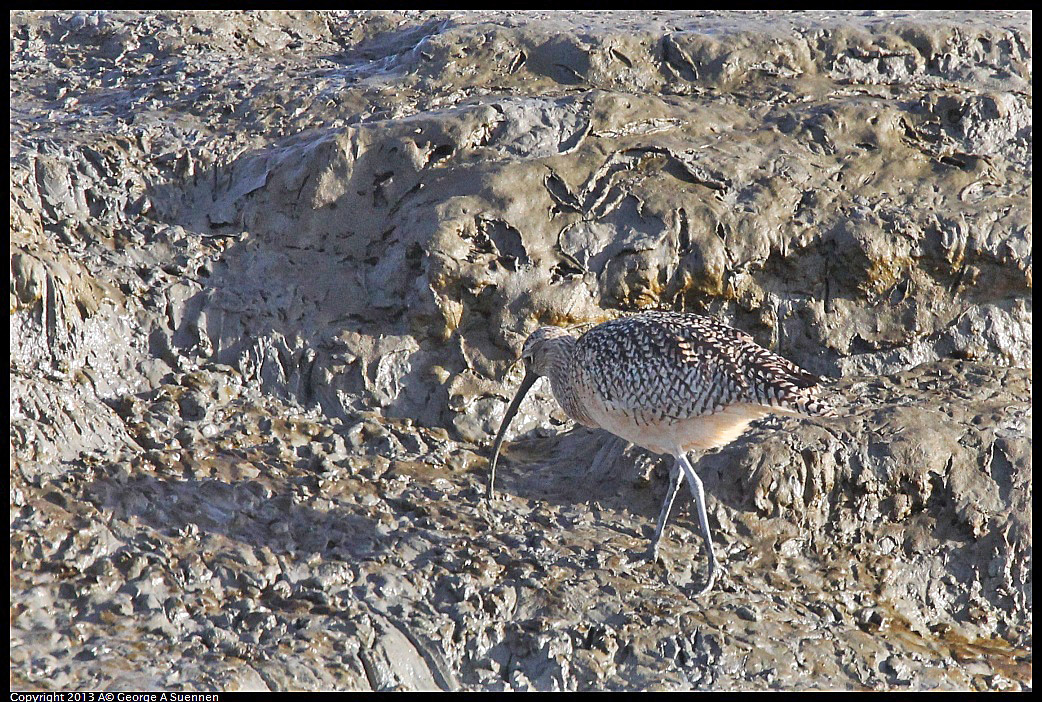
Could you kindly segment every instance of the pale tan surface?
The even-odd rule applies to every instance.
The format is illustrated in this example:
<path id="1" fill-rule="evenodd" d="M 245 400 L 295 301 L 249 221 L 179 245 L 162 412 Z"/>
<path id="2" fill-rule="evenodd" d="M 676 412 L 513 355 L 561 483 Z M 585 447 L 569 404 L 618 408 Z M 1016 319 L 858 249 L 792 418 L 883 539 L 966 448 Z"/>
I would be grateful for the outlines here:
<path id="1" fill-rule="evenodd" d="M 740 405 L 730 405 L 718 413 L 681 420 L 637 426 L 628 415 L 618 412 L 612 412 L 600 407 L 590 410 L 600 427 L 637 445 L 659 454 L 676 455 L 678 449 L 684 452 L 716 448 L 730 443 L 743 433 L 750 422 L 772 413 L 786 414 L 787 412 L 757 405 Z"/>
<path id="2" fill-rule="evenodd" d="M 1032 685 L 1032 44 L 1030 12 L 638 12 L 628 14 L 485 12 L 13 12 L 10 17 L 10 394 L 11 686 L 49 690 L 412 689 L 432 683 L 443 689 L 897 690 L 1016 689 Z M 541 382 L 520 412 L 501 464 L 495 510 L 484 503 L 489 444 L 521 371 L 511 367 L 527 334 L 540 325 L 588 325 L 648 306 L 711 313 L 749 332 L 757 342 L 833 379 L 856 411 L 834 422 L 763 418 L 729 446 L 696 458 L 725 574 L 704 601 L 689 598 L 705 571 L 697 525 L 682 495 L 662 549 L 671 577 L 643 559 L 665 489 L 668 464 L 568 423 Z"/>

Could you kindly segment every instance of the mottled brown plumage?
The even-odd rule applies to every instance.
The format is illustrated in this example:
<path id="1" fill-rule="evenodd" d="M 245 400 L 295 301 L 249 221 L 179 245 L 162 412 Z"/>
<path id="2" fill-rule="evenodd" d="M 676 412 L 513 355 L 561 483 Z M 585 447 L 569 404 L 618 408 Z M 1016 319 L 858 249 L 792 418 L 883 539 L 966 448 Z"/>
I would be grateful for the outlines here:
<path id="1" fill-rule="evenodd" d="M 495 445 L 487 496 L 493 497 L 494 472 L 506 429 L 525 394 L 539 376 L 548 376 L 555 398 L 569 417 L 585 426 L 604 429 L 652 452 L 672 455 L 676 458 L 669 491 L 663 505 L 651 551 L 654 558 L 672 505 L 685 473 L 694 496 L 710 562 L 706 591 L 713 585 L 716 564 L 705 511 L 702 485 L 685 454 L 692 449 L 708 449 L 725 445 L 739 436 L 751 421 L 771 413 L 831 416 L 832 410 L 820 397 L 821 379 L 755 343 L 750 336 L 707 316 L 662 312 L 647 312 L 597 325 L 576 339 L 563 329 L 543 326 L 528 337 L 521 352 L 528 372 L 504 417 Z"/>

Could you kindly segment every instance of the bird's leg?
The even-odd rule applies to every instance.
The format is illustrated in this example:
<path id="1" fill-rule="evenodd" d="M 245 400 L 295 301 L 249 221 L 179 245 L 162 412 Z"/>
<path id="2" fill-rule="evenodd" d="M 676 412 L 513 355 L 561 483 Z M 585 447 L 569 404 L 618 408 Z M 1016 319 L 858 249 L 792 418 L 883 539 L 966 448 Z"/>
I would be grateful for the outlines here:
<path id="1" fill-rule="evenodd" d="M 675 461 L 670 473 L 670 483 L 660 513 L 655 533 L 652 542 L 649 554 L 652 561 L 655 562 L 659 560 L 659 546 L 673 504 L 682 484 L 682 470 L 679 461 Z"/>
<path id="2" fill-rule="evenodd" d="M 677 463 L 683 470 L 687 477 L 691 491 L 695 499 L 701 530 L 709 561 L 709 567 L 706 585 L 698 592 L 696 596 L 703 594 L 711 589 L 716 576 L 717 563 L 713 549 L 708 520 L 705 505 L 705 500 L 702 482 L 697 475 L 685 454 L 679 453 Z"/>

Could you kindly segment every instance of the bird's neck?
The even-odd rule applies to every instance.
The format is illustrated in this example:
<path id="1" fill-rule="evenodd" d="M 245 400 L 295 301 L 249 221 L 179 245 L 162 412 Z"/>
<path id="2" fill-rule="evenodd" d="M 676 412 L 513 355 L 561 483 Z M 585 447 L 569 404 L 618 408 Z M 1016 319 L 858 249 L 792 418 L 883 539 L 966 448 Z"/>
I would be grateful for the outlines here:
<path id="1" fill-rule="evenodd" d="M 574 337 L 562 335 L 562 336 L 546 341 L 545 362 L 545 373 L 555 385 L 568 377 L 571 370 L 576 340 Z"/>
<path id="2" fill-rule="evenodd" d="M 576 339 L 570 336 L 563 336 L 549 342 L 546 373 L 550 380 L 554 396 L 560 406 L 571 419 L 586 426 L 595 426 L 577 392 L 578 369 L 576 365 L 574 354 Z"/>

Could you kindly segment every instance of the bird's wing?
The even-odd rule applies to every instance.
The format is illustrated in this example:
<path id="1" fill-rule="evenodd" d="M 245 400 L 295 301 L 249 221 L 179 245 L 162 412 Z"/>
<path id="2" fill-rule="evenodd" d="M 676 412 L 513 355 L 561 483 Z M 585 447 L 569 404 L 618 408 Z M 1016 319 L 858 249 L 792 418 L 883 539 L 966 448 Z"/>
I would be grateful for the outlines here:
<path id="1" fill-rule="evenodd" d="M 645 313 L 602 324 L 581 336 L 576 345 L 576 361 L 582 367 L 595 394 L 611 410 L 678 419 L 714 413 L 731 404 L 742 403 L 759 404 L 802 411 L 796 400 L 814 395 L 820 379 L 780 356 L 756 344 L 748 334 L 706 316 L 674 313 Z"/>

